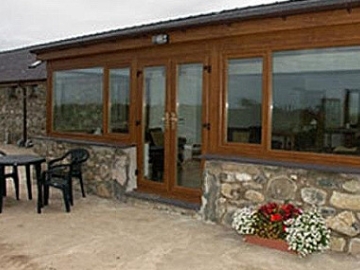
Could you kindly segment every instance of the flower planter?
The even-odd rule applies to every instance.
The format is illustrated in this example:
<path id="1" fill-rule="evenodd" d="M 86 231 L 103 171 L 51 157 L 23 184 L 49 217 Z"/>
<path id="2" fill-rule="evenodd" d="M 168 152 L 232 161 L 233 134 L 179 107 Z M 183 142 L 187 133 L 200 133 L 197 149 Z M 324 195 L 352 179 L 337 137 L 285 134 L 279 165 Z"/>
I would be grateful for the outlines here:
<path id="1" fill-rule="evenodd" d="M 263 238 L 256 235 L 244 235 L 243 240 L 244 238 L 244 241 L 249 243 L 261 246 L 278 250 L 288 252 L 294 254 L 296 254 L 296 252 L 288 249 L 288 245 L 286 241 L 281 239 L 275 239 Z"/>
<path id="2" fill-rule="evenodd" d="M 306 256 L 314 252 L 321 252 L 329 248 L 331 231 L 327 228 L 325 219 L 321 215 L 318 209 L 309 210 L 304 212 L 290 203 L 280 204 L 270 202 L 255 210 L 249 207 L 246 207 L 236 210 L 233 215 L 232 227 L 236 230 L 238 234 L 243 235 L 245 241 L 254 244 L 287 252 L 298 255 L 302 257 Z M 298 239 L 304 239 L 305 242 L 299 242 Z M 295 251 L 288 249 L 290 245 Z"/>

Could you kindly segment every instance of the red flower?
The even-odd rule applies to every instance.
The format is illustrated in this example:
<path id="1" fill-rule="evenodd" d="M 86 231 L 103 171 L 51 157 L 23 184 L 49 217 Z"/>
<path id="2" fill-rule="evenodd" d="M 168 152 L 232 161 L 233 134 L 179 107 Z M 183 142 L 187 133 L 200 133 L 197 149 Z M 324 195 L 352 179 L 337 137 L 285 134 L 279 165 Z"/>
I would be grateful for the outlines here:
<path id="1" fill-rule="evenodd" d="M 264 205 L 261 207 L 260 207 L 259 211 L 263 214 L 267 216 L 271 216 L 270 215 L 278 212 L 279 208 L 279 206 L 275 203 L 269 203 L 265 205 Z"/>
<path id="2" fill-rule="evenodd" d="M 276 238 L 285 239 L 287 226 L 283 223 L 288 219 L 295 218 L 300 215 L 301 215 L 302 211 L 291 203 L 278 204 L 273 202 L 271 202 L 261 206 L 258 210 L 257 215 L 257 222 L 254 226 L 257 235 L 267 238 Z"/>
<path id="3" fill-rule="evenodd" d="M 285 204 L 281 206 L 280 211 L 282 214 L 284 218 L 284 220 L 291 218 L 293 218 L 299 215 L 300 214 L 300 210 L 295 207 L 294 205 L 290 204 Z"/>
<path id="4" fill-rule="evenodd" d="M 282 220 L 283 218 L 281 214 L 277 213 L 274 214 L 270 216 L 270 221 L 273 222 L 277 222 Z"/>

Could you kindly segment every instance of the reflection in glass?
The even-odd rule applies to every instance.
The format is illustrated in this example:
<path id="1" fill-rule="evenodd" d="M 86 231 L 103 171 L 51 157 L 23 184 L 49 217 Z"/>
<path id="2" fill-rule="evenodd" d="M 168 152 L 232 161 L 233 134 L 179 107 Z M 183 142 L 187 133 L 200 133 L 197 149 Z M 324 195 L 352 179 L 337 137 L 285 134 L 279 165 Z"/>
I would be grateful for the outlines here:
<path id="1" fill-rule="evenodd" d="M 203 79 L 202 81 L 203 68 L 203 64 L 185 64 L 177 66 L 177 137 L 176 135 L 177 141 L 177 185 L 195 188 L 201 188 L 201 163 L 199 157 L 201 153 L 202 124 L 202 97 Z"/>
<path id="2" fill-rule="evenodd" d="M 357 126 L 358 124 L 359 116 L 360 96 L 360 91 L 358 90 L 354 90 L 348 89 L 346 90 L 345 103 L 345 108 L 346 116 L 345 114 L 346 119 L 345 122 L 350 124 L 348 125 L 352 126 Z"/>
<path id="3" fill-rule="evenodd" d="M 61 71 L 57 71 L 53 73 L 53 128 L 55 131 L 68 132 L 85 133 L 98 135 L 102 134 L 103 108 L 103 68 L 90 68 L 88 69 L 81 69 Z"/>
<path id="4" fill-rule="evenodd" d="M 275 53 L 273 57 L 273 104 L 272 127 L 272 149 L 339 154 L 358 154 L 360 143 L 359 139 L 360 129 L 359 123 L 360 65 L 360 47 L 344 47 L 340 48 L 319 49 L 281 52 Z"/>
<path id="5" fill-rule="evenodd" d="M 110 105 L 109 124 L 109 132 L 116 133 L 129 133 L 129 114 L 130 76 L 130 68 L 123 68 L 121 69 L 110 69 L 110 78 L 109 101 Z"/>
<path id="6" fill-rule="evenodd" d="M 262 104 L 262 72 L 263 66 L 261 58 L 251 58 L 249 59 L 236 59 L 228 60 L 227 81 L 227 99 L 226 101 L 227 117 L 226 121 L 227 125 L 227 142 L 236 142 L 257 144 L 261 144 L 261 138 L 262 112 L 261 108 Z"/>
<path id="7" fill-rule="evenodd" d="M 164 135 L 165 129 L 164 124 L 165 102 L 166 78 L 165 67 L 161 66 L 156 67 L 149 67 L 144 69 L 144 96 L 143 109 L 144 133 L 143 137 L 145 141 L 143 150 L 144 154 L 144 165 L 143 169 L 144 177 L 153 181 L 158 181 L 163 182 L 164 178 Z"/>

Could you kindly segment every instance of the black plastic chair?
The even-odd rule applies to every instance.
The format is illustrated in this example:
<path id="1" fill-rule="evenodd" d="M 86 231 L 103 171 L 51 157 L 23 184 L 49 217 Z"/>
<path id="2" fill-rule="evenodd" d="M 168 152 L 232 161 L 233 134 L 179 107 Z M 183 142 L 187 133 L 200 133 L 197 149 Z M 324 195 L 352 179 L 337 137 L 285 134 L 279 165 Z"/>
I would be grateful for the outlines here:
<path id="1" fill-rule="evenodd" d="M 63 164 L 59 165 L 55 165 L 50 168 L 42 173 L 42 177 L 41 188 L 44 192 L 44 196 L 43 205 L 48 205 L 49 199 L 49 190 L 51 186 L 62 191 L 64 203 L 65 203 L 65 208 L 66 212 L 70 212 L 71 197 L 70 192 L 71 178 L 71 174 L 72 166 L 69 164 Z M 41 212 L 41 209 L 38 209 L 39 213 Z"/>
<path id="2" fill-rule="evenodd" d="M 12 171 L 9 173 L 5 173 L 4 176 L 5 179 L 10 178 L 12 178 L 14 183 L 16 199 L 19 200 L 19 180 L 18 169 L 16 165 L 13 165 L 12 167 Z M 6 181 L 4 181 L 3 192 L 3 196 L 6 196 Z M 0 156 L 5 156 L 8 155 L 4 152 L 0 150 Z"/>
<path id="3" fill-rule="evenodd" d="M 89 153 L 86 149 L 80 148 L 75 148 L 77 149 L 72 149 L 67 152 L 62 156 L 49 161 L 48 164 L 48 170 L 54 167 L 56 167 L 60 164 L 67 164 L 71 166 L 70 172 L 71 176 L 69 182 L 69 186 L 70 200 L 72 206 L 73 204 L 72 178 L 79 179 L 80 186 L 83 197 L 86 197 L 84 187 L 82 173 L 82 164 L 87 161 L 89 157 Z M 53 175 L 60 177 L 65 177 L 63 172 L 57 168 Z"/>

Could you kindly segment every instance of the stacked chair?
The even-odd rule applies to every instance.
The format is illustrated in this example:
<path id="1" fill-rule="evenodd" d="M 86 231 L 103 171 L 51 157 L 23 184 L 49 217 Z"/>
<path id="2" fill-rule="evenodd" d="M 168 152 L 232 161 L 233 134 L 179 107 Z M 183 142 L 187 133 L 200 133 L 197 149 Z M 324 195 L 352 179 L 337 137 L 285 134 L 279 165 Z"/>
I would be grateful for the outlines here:
<path id="1" fill-rule="evenodd" d="M 12 178 L 14 183 L 16 198 L 18 201 L 19 199 L 19 180 L 18 169 L 16 165 L 13 165 L 12 167 L 12 171 L 4 174 L 5 179 Z M 6 181 L 4 181 L 3 194 L 4 192 L 3 196 L 6 196 Z M 0 156 L 5 156 L 8 155 L 4 152 L 0 150 Z"/>
<path id="2" fill-rule="evenodd" d="M 89 157 L 89 153 L 86 149 L 80 148 L 71 149 L 62 156 L 49 161 L 47 164 L 47 170 L 43 172 L 42 177 L 42 186 L 44 193 L 44 199 L 43 201 L 44 205 L 48 205 L 49 199 L 49 195 L 50 187 L 58 189 L 62 191 L 65 208 L 66 212 L 70 212 L 70 205 L 72 206 L 74 204 L 73 199 L 73 191 L 72 184 L 73 178 L 77 178 L 79 180 L 82 196 L 85 197 L 85 195 L 82 173 L 82 167 L 83 163 L 87 161 Z"/>

